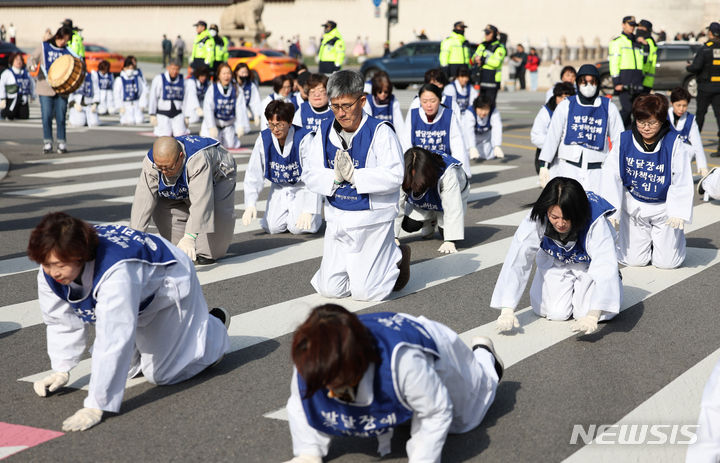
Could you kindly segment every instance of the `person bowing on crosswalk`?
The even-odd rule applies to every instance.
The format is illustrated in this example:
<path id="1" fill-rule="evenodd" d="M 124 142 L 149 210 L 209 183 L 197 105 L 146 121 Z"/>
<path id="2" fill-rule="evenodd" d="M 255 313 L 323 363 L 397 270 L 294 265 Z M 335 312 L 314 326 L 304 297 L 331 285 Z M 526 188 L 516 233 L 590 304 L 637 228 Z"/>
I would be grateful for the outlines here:
<path id="1" fill-rule="evenodd" d="M 535 260 L 537 268 L 530 290 L 530 302 L 535 313 L 550 320 L 567 320 L 574 317 L 573 331 L 589 334 L 597 330 L 599 321 L 609 320 L 619 313 L 622 296 L 622 288 L 615 247 L 615 232 L 607 217 L 616 210 L 610 203 L 595 193 L 585 191 L 577 180 L 564 177 L 555 177 L 546 185 L 530 212 L 518 227 L 500 273 L 489 306 L 502 311 L 496 323 L 499 332 L 508 332 L 521 326 L 514 312 L 522 296 Z"/>
<path id="2" fill-rule="evenodd" d="M 233 236 L 235 223 L 234 198 L 236 183 L 236 163 L 229 153 L 216 139 L 187 135 L 176 137 L 158 137 L 142 162 L 142 171 L 136 188 L 131 212 L 130 227 L 142 231 L 147 231 L 151 216 L 162 237 L 175 244 L 199 265 L 211 264 L 225 255 Z"/>
<path id="3" fill-rule="evenodd" d="M 192 262 L 182 251 L 164 239 L 119 225 L 94 226 L 61 212 L 47 214 L 31 233 L 27 250 L 29 258 L 41 265 L 37 276 L 38 300 L 47 329 L 47 349 L 53 371 L 33 384 L 35 392 L 43 398 L 68 383 L 71 371 L 79 362 L 85 350 L 90 325 L 95 325 L 89 391 L 82 408 L 63 422 L 63 431 L 83 431 L 99 423 L 105 412 L 119 413 L 127 379 L 141 373 L 152 384 L 164 385 L 177 383 L 190 378 L 218 362 L 229 348 L 228 334 L 229 314 L 219 307 L 209 311 Z"/>

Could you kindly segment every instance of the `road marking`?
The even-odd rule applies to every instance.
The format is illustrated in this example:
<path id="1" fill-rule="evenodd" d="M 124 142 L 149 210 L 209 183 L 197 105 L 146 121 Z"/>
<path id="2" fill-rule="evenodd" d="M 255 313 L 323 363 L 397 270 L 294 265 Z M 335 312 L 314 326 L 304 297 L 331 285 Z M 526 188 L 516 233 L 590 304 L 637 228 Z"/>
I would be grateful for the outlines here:
<path id="1" fill-rule="evenodd" d="M 132 170 L 140 170 L 142 167 L 142 162 L 137 162 L 133 163 L 124 163 L 86 167 L 50 171 L 28 174 L 24 174 L 23 177 L 58 178 L 66 178 L 79 177 L 97 174 L 103 174 L 111 172 L 116 172 Z M 241 172 L 246 170 L 248 164 L 237 164 L 237 171 Z M 135 179 L 137 182 L 137 175 Z"/>
<path id="2" fill-rule="evenodd" d="M 535 146 L 525 145 L 521 145 L 503 142 L 502 145 L 503 146 L 518 148 L 523 149 L 534 151 L 537 149 Z"/>

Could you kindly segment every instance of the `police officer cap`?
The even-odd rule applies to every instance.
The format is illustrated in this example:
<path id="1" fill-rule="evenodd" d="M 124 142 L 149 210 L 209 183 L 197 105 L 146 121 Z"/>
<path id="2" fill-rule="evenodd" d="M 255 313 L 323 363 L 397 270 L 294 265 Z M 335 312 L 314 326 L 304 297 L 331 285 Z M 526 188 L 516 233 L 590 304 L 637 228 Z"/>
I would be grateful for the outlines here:
<path id="1" fill-rule="evenodd" d="M 73 22 L 72 19 L 66 19 L 60 24 L 63 26 L 69 27 L 71 29 L 75 31 L 80 31 L 83 29 L 73 26 Z"/>
<path id="2" fill-rule="evenodd" d="M 195 27 L 199 25 L 201 25 L 206 28 L 207 28 L 207 23 L 205 21 L 201 20 L 200 20 L 196 23 L 192 25 Z"/>
<path id="3" fill-rule="evenodd" d="M 211 24 L 210 28 L 208 29 L 215 30 L 217 33 L 218 29 L 218 26 L 215 24 Z"/>
<path id="4" fill-rule="evenodd" d="M 326 23 L 322 24 L 323 27 L 331 26 L 329 27 L 334 28 L 337 26 L 337 23 L 331 20 L 327 20 Z"/>
<path id="5" fill-rule="evenodd" d="M 637 24 L 640 26 L 644 27 L 649 31 L 653 30 L 652 29 L 652 24 L 650 21 L 643 19 Z"/>
<path id="6" fill-rule="evenodd" d="M 623 19 L 623 23 L 627 23 L 632 26 L 637 26 L 637 24 L 634 16 L 625 16 Z"/>
<path id="7" fill-rule="evenodd" d="M 709 26 L 708 28 L 711 33 L 713 33 L 713 35 L 720 36 L 720 23 L 716 22 L 712 22 Z"/>
<path id="8" fill-rule="evenodd" d="M 583 64 L 578 70 L 576 74 L 577 77 L 588 75 L 589 76 L 593 76 L 597 79 L 599 79 L 599 72 L 596 66 L 591 64 Z"/>
<path id="9" fill-rule="evenodd" d="M 463 29 L 467 28 L 467 27 L 463 21 L 456 21 L 453 26 L 455 30 L 456 29 L 462 28 Z"/>

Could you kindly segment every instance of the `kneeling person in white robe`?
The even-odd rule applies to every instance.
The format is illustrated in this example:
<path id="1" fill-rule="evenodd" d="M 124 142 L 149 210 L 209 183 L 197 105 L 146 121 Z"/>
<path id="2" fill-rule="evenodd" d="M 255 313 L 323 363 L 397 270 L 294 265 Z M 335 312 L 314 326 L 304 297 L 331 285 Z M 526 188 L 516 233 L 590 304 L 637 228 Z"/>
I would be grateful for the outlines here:
<path id="1" fill-rule="evenodd" d="M 164 72 L 154 77 L 150 88 L 148 108 L 151 123 L 154 127 L 154 135 L 159 136 L 181 136 L 189 133 L 187 125 L 190 113 L 184 114 L 183 109 L 189 106 L 188 102 L 193 94 L 185 91 L 185 84 L 183 75 L 179 73 L 180 67 L 177 61 L 171 59 Z"/>
<path id="2" fill-rule="evenodd" d="M 377 437 L 381 456 L 390 453 L 393 429 L 404 422 L 411 421 L 411 437 L 406 446 L 409 462 L 439 462 L 448 433 L 465 433 L 477 427 L 482 421 L 495 398 L 498 383 L 503 373 L 503 364 L 496 354 L 491 339 L 483 337 L 474 337 L 472 350 L 461 341 L 457 334 L 444 325 L 426 318 L 389 312 L 356 315 L 337 305 L 329 304 L 315 308 L 293 336 L 292 357 L 295 366 L 287 408 L 294 456 L 292 463 L 320 463 L 328 451 L 331 436 Z"/>
<path id="3" fill-rule="evenodd" d="M 516 232 L 494 289 L 490 306 L 502 310 L 497 322 L 497 328 L 501 332 L 519 328 L 519 322 L 514 313 L 528 281 L 534 260 L 538 266 L 530 291 L 531 306 L 536 314 L 551 320 L 575 319 L 572 329 L 588 334 L 596 330 L 598 321 L 608 320 L 619 313 L 622 295 L 622 288 L 615 249 L 615 232 L 607 218 L 615 209 L 605 199 L 591 192 L 586 193 L 576 179 L 555 176 L 546 186 L 530 212 Z"/>
<path id="4" fill-rule="evenodd" d="M 68 113 L 68 118 L 69 122 L 72 127 L 78 127 L 86 125 L 90 127 L 98 126 L 100 122 L 97 109 L 100 101 L 100 91 L 96 73 L 87 72 L 83 83 L 77 91 L 70 95 L 69 99 L 70 107 Z"/>
<path id="5" fill-rule="evenodd" d="M 244 95 L 234 81 L 230 68 L 225 62 L 217 66 L 216 79 L 206 93 L 203 104 L 203 113 L 204 117 L 200 132 L 200 136 L 218 139 L 223 147 L 230 149 L 238 148 L 242 145 L 240 138 L 250 130 Z"/>
<path id="6" fill-rule="evenodd" d="M 62 429 L 66 431 L 81 431 L 98 424 L 105 412 L 119 413 L 127 379 L 141 372 L 150 383 L 161 385 L 172 384 L 189 379 L 220 360 L 230 346 L 225 324 L 230 322 L 224 309 L 214 309 L 210 314 L 192 263 L 184 253 L 164 239 L 119 225 L 93 226 L 62 213 L 52 213 L 45 216 L 31 234 L 28 249 L 29 258 L 41 264 L 38 274 L 38 300 L 47 329 L 47 346 L 53 372 L 33 384 L 35 392 L 43 397 L 68 383 L 70 372 L 79 362 L 85 350 L 90 323 L 95 325 L 89 390 L 82 409 L 64 421 Z"/>
<path id="7" fill-rule="evenodd" d="M 312 136 L 309 131 L 291 124 L 295 110 L 294 105 L 275 99 L 265 109 L 265 116 L 268 121 L 269 128 L 262 131 L 253 148 L 243 182 L 245 205 L 246 209 L 242 217 L 243 225 L 248 226 L 257 216 L 256 202 L 266 180 L 272 183 L 264 216 L 259 221 L 265 231 L 272 234 L 288 231 L 294 234 L 305 233 L 316 233 L 322 224 L 320 196 L 308 190 L 300 179 L 303 167 L 303 155 Z"/>
<path id="8" fill-rule="evenodd" d="M 466 124 L 472 124 L 472 129 L 468 131 L 468 136 L 472 141 L 472 145 L 476 148 L 479 159 L 491 160 L 497 158 L 504 158 L 504 153 L 501 147 L 502 143 L 502 121 L 500 113 L 495 104 L 488 96 L 483 95 L 478 97 L 473 101 L 470 118 L 465 117 L 462 121 Z"/>

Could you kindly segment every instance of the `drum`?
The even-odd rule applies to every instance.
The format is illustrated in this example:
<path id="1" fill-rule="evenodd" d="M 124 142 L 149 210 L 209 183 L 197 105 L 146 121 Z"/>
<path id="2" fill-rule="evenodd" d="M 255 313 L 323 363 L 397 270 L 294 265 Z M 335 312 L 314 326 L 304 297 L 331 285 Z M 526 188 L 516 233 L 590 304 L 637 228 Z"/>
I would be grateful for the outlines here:
<path id="1" fill-rule="evenodd" d="M 48 82 L 55 92 L 62 95 L 66 95 L 75 91 L 82 85 L 85 75 L 83 71 L 83 64 L 81 60 L 69 54 L 65 54 L 56 59 L 50 67 L 47 78 Z"/>

